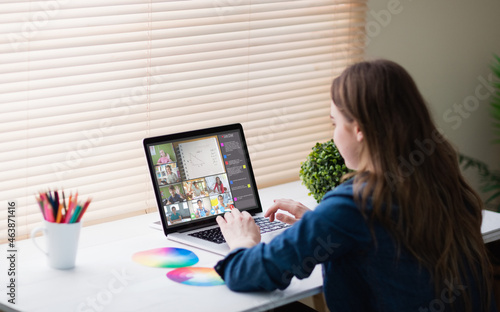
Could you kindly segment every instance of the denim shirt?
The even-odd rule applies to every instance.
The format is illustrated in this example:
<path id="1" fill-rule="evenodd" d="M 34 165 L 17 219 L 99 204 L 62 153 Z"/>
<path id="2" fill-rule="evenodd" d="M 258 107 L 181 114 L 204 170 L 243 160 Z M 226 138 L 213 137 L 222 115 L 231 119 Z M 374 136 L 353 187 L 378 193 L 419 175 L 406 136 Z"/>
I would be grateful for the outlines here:
<path id="1" fill-rule="evenodd" d="M 267 244 L 261 243 L 252 248 L 235 250 L 214 267 L 230 289 L 236 291 L 269 291 L 286 288 L 294 276 L 299 279 L 307 278 L 317 264 L 322 264 L 324 281 L 323 289 L 328 306 L 331 311 L 395 311 L 451 311 L 450 302 L 461 312 L 463 305 L 458 292 L 451 296 L 444 292 L 437 295 L 430 275 L 403 246 L 399 252 L 391 235 L 381 226 L 375 222 L 372 227 L 376 238 L 376 245 L 367 222 L 354 202 L 352 180 L 327 193 L 314 211 L 306 212 L 298 222 Z M 444 283 L 453 284 L 459 289 L 464 286 L 454 281 L 444 281 Z"/>

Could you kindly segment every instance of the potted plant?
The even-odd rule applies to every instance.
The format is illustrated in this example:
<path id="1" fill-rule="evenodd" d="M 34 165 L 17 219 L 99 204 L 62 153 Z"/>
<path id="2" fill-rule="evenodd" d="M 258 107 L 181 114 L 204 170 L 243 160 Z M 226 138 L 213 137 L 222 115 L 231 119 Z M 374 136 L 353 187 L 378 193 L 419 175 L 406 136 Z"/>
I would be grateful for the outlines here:
<path id="1" fill-rule="evenodd" d="M 480 191 L 484 193 L 489 197 L 485 201 L 485 205 L 492 207 L 491 209 L 500 212 L 500 204 L 498 199 L 500 198 L 500 170 L 490 170 L 486 163 L 459 153 L 459 162 L 463 169 L 464 170 L 468 168 L 475 168 L 480 178 Z M 494 132 L 497 137 L 494 142 L 496 144 L 500 143 L 500 57 L 494 54 L 495 62 L 491 67 L 493 74 L 496 79 L 492 84 L 494 91 L 490 104 L 491 105 L 490 110 L 493 120 L 493 128 Z"/>
<path id="2" fill-rule="evenodd" d="M 300 173 L 299 175 L 303 184 L 309 189 L 309 195 L 314 197 L 318 203 L 326 193 L 334 188 L 341 183 L 342 176 L 348 172 L 348 170 L 343 159 L 333 141 L 332 139 L 324 143 L 316 143 L 311 152 L 305 161 L 301 163 Z"/>

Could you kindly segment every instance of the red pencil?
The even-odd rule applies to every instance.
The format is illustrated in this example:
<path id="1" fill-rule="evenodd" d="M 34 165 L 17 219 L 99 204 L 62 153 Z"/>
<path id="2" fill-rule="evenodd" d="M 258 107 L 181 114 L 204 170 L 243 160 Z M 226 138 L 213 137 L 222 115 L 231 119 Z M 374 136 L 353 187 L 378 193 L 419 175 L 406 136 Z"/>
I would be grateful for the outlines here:
<path id="1" fill-rule="evenodd" d="M 76 221 L 76 222 L 80 222 L 81 219 L 86 210 L 89 205 L 91 201 L 91 199 L 87 199 L 87 200 L 84 205 Z"/>

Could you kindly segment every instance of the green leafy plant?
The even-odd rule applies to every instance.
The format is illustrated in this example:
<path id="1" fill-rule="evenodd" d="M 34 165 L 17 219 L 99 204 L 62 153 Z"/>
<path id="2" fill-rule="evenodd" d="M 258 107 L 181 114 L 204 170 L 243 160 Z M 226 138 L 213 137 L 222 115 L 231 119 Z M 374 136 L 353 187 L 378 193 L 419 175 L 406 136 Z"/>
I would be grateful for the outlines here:
<path id="1" fill-rule="evenodd" d="M 489 197 L 485 200 L 485 205 L 492 205 L 494 210 L 500 212 L 500 203 L 497 201 L 500 196 L 500 170 L 490 170 L 485 163 L 462 154 L 459 154 L 459 162 L 463 170 L 470 168 L 474 168 L 478 173 L 480 180 L 480 191 L 484 193 Z M 500 143 L 500 57 L 494 54 L 495 61 L 491 66 L 492 71 L 495 79 L 492 83 L 494 90 L 490 103 L 490 112 L 493 119 L 493 130 L 496 137 L 493 142 L 497 144 Z"/>
<path id="2" fill-rule="evenodd" d="M 299 176 L 301 177 L 302 183 L 309 189 L 309 195 L 314 197 L 318 203 L 326 193 L 341 183 L 341 177 L 348 172 L 348 170 L 343 159 L 333 141 L 333 139 L 324 143 L 317 143 L 312 149 L 312 151 L 304 162 L 302 162 Z"/>
<path id="3" fill-rule="evenodd" d="M 496 61 L 491 67 L 491 68 L 496 79 L 496 81 L 492 82 L 492 86 L 493 86 L 495 90 L 490 103 L 491 105 L 490 111 L 493 118 L 494 133 L 497 138 L 493 142 L 497 144 L 500 143 L 500 56 L 494 55 Z"/>
<path id="4" fill-rule="evenodd" d="M 485 205 L 492 205 L 494 210 L 500 212 L 500 203 L 494 204 L 496 198 L 500 197 L 500 170 L 489 170 L 488 165 L 483 162 L 459 153 L 459 162 L 461 165 L 463 170 L 470 168 L 472 168 L 476 170 L 479 176 L 480 187 L 480 191 L 490 196 L 485 200 Z"/>

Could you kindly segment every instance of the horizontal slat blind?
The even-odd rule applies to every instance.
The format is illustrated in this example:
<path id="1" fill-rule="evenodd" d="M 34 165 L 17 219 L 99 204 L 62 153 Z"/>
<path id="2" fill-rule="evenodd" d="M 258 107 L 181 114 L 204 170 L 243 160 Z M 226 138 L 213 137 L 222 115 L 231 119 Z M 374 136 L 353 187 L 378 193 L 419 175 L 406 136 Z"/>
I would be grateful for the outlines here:
<path id="1" fill-rule="evenodd" d="M 142 148 L 142 139 L 151 136 L 241 121 L 244 127 L 259 188 L 297 179 L 300 165 L 315 142 L 327 140 L 331 134 L 328 118 L 329 108 L 329 86 L 333 77 L 349 64 L 363 58 L 363 49 L 356 40 L 364 29 L 366 1 L 310 0 L 291 1 L 263 0 L 165 1 L 117 0 L 55 1 L 3 1 L 0 5 L 0 95 L 1 192 L 0 241 L 7 237 L 7 201 L 16 200 L 18 205 L 16 213 L 18 237 L 26 236 L 42 219 L 34 195 L 37 191 L 63 188 L 68 192 L 77 190 L 82 198 L 92 197 L 93 201 L 84 219 L 87 224 L 156 210 Z"/>

